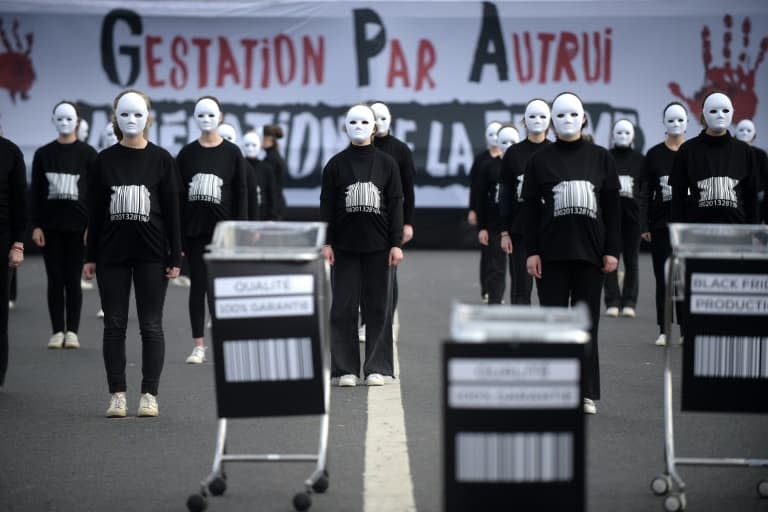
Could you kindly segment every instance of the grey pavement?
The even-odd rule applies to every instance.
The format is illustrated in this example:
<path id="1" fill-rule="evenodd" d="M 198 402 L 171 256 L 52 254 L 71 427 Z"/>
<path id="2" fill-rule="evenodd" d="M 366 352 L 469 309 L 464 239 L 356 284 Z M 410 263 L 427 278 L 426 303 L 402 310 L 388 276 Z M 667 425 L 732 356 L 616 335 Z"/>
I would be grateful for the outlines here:
<path id="1" fill-rule="evenodd" d="M 101 325 L 95 314 L 99 307 L 96 291 L 85 291 L 79 350 L 47 350 L 50 327 L 45 300 L 45 274 L 40 256 L 31 256 L 20 271 L 18 307 L 10 316 L 10 364 L 5 386 L 0 389 L 0 512 L 95 511 L 185 511 L 187 495 L 197 492 L 212 463 L 217 420 L 216 415 L 212 363 L 196 366 L 183 364 L 192 347 L 186 312 L 187 289 L 169 287 L 165 317 L 166 361 L 158 398 L 161 415 L 155 419 L 104 419 L 108 396 L 101 353 Z M 588 511 L 598 512 L 663 510 L 661 500 L 649 492 L 650 478 L 663 471 L 662 378 L 664 350 L 652 345 L 657 333 L 652 299 L 653 283 L 648 254 L 641 255 L 640 299 L 637 319 L 601 318 L 600 343 L 603 400 L 598 403 L 599 415 L 587 418 Z M 442 508 L 440 344 L 448 337 L 449 310 L 454 301 L 479 302 L 477 251 L 409 251 L 398 273 L 400 284 L 400 343 L 401 379 L 409 451 L 417 511 L 437 512 Z M 377 389 L 334 389 L 331 397 L 329 453 L 330 487 L 325 495 L 314 495 L 311 511 L 362 512 L 367 395 Z M 680 456 L 711 457 L 768 457 L 768 419 L 765 415 L 677 413 L 675 422 L 677 451 Z M 224 496 L 210 499 L 208 511 L 291 511 L 291 496 L 300 490 L 313 465 L 300 463 L 229 464 L 228 489 Z M 768 500 L 758 500 L 755 487 L 760 478 L 768 478 L 768 470 L 755 468 L 681 467 L 680 471 L 687 484 L 688 511 L 768 511 Z M 230 452 L 316 452 L 319 432 L 319 417 L 231 420 L 227 446 Z M 138 327 L 132 310 L 128 334 L 129 413 L 136 413 L 140 367 Z M 674 347 L 675 375 L 679 375 L 680 347 Z"/>

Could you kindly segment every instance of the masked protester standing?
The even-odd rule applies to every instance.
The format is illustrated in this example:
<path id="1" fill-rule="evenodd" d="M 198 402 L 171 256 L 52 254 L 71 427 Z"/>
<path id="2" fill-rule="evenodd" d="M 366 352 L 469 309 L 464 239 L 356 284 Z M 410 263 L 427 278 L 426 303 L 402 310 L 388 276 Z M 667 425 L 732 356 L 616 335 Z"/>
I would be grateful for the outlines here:
<path id="1" fill-rule="evenodd" d="M 285 214 L 286 202 L 284 195 L 284 182 L 289 173 L 286 161 L 281 154 L 279 148 L 278 140 L 284 137 L 283 129 L 278 125 L 265 125 L 263 128 L 263 134 L 262 145 L 266 155 L 265 159 L 272 167 L 274 171 L 274 181 L 276 188 L 276 195 L 278 199 L 278 203 L 276 208 L 278 220 L 283 218 Z"/>
<path id="2" fill-rule="evenodd" d="M 141 395 L 136 416 L 153 417 L 159 414 L 157 396 L 164 360 L 165 346 L 162 319 L 168 279 L 178 276 L 181 262 L 180 217 L 178 198 L 178 172 L 173 157 L 165 150 L 147 140 L 150 106 L 148 98 L 137 90 L 126 90 L 118 95 L 113 104 L 113 122 L 120 142 L 100 152 L 89 175 L 89 222 L 85 263 L 83 273 L 86 279 L 98 278 L 101 302 L 105 313 L 103 347 L 110 399 L 106 417 L 126 417 L 126 361 L 125 342 L 132 282 L 142 343 L 142 370 Z"/>
<path id="3" fill-rule="evenodd" d="M 523 204 L 522 193 L 525 169 L 530 158 L 537 150 L 551 143 L 547 138 L 551 115 L 549 105 L 542 99 L 532 99 L 526 106 L 523 122 L 527 133 L 525 140 L 513 145 L 504 152 L 500 181 L 502 193 L 500 210 L 503 220 L 500 243 L 503 251 L 508 255 L 510 272 L 510 303 L 514 305 L 530 305 L 533 280 L 527 271 L 527 255 L 524 241 L 521 209 Z"/>
<path id="4" fill-rule="evenodd" d="M 757 168 L 758 190 L 758 211 L 760 212 L 761 222 L 765 223 L 768 222 L 768 200 L 765 199 L 768 192 L 768 153 L 764 150 L 753 145 L 756 134 L 754 123 L 748 119 L 743 119 L 736 125 L 735 136 L 737 139 L 750 145 L 754 154 L 754 160 Z"/>
<path id="5" fill-rule="evenodd" d="M 47 278 L 47 303 L 53 333 L 48 342 L 48 349 L 66 348 L 75 349 L 80 347 L 78 335 L 82 304 L 81 274 L 84 254 L 84 236 L 88 221 L 86 195 L 87 189 L 88 169 L 92 166 L 97 154 L 93 148 L 78 138 L 78 123 L 80 116 L 74 103 L 63 101 L 54 106 L 52 121 L 58 133 L 57 139 L 37 150 L 33 159 L 30 197 L 31 205 L 32 240 L 42 250 Z"/>
<path id="6" fill-rule="evenodd" d="M 264 158 L 264 153 L 261 147 L 261 139 L 257 132 L 251 131 L 243 136 L 243 151 L 246 161 L 250 166 L 247 170 L 248 198 L 248 220 L 277 220 L 279 200 L 275 180 L 273 167 Z"/>
<path id="7" fill-rule="evenodd" d="M 552 121 L 557 137 L 556 142 L 537 151 L 529 160 L 523 185 L 525 238 L 528 252 L 527 270 L 537 280 L 542 306 L 567 306 L 584 301 L 589 308 L 591 319 L 590 338 L 585 359 L 586 374 L 584 408 L 587 414 L 596 414 L 595 400 L 600 398 L 598 331 L 603 275 L 616 270 L 620 242 L 619 209 L 619 183 L 613 158 L 607 150 L 582 139 L 582 130 L 586 123 L 585 113 L 581 100 L 573 93 L 562 93 L 552 102 Z"/>
<path id="8" fill-rule="evenodd" d="M 357 386 L 360 369 L 360 351 L 357 330 L 358 311 L 362 295 L 365 306 L 366 344 L 362 370 L 367 386 L 380 386 L 394 376 L 391 287 L 392 269 L 402 261 L 403 219 L 403 195 L 397 163 L 389 155 L 375 148 L 372 141 L 375 131 L 374 112 L 366 105 L 354 105 L 345 116 L 345 129 L 351 143 L 347 148 L 330 159 L 323 170 L 320 201 L 321 220 L 328 224 L 326 245 L 323 249 L 324 256 L 333 267 L 333 298 L 330 315 L 331 330 L 332 378 L 341 387 Z"/>
<path id="9" fill-rule="evenodd" d="M 185 253 L 188 257 L 190 272 L 190 288 L 188 308 L 194 346 L 192 352 L 185 361 L 189 364 L 202 364 L 206 359 L 206 349 L 204 341 L 205 315 L 207 288 L 207 275 L 203 257 L 206 247 L 211 241 L 216 223 L 226 220 L 247 220 L 247 192 L 246 163 L 238 146 L 224 139 L 217 130 L 223 118 L 219 101 L 213 96 L 203 96 L 195 103 L 194 119 L 201 132 L 199 138 L 182 148 L 176 159 L 181 178 L 182 192 L 182 233 Z M 209 309 L 212 310 L 212 298 L 208 295 Z"/>

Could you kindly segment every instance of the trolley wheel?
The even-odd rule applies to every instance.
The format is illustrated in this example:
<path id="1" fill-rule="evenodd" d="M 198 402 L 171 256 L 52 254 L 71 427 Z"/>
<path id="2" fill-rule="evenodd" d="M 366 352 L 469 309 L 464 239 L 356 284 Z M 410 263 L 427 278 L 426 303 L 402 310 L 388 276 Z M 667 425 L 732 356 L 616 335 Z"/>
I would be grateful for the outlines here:
<path id="1" fill-rule="evenodd" d="M 304 492 L 300 492 L 295 495 L 293 499 L 293 505 L 295 509 L 300 512 L 304 511 L 309 509 L 311 505 L 311 499 L 308 493 Z"/>
<path id="2" fill-rule="evenodd" d="M 187 507 L 190 512 L 201 512 L 207 509 L 207 501 L 203 495 L 197 494 L 193 494 L 188 497 L 187 502 Z"/>
<path id="3" fill-rule="evenodd" d="M 760 498 L 768 498 L 768 479 L 764 479 L 760 481 L 759 481 L 757 485 L 757 491 Z"/>
<path id="4" fill-rule="evenodd" d="M 669 493 L 671 486 L 671 480 L 669 475 L 659 475 L 654 477 L 650 484 L 650 487 L 653 493 L 658 496 L 663 496 Z"/>
<path id="5" fill-rule="evenodd" d="M 208 486 L 208 487 L 212 495 L 217 496 L 223 495 L 227 488 L 227 484 L 225 478 L 221 477 L 215 477 Z"/>
<path id="6" fill-rule="evenodd" d="M 685 495 L 682 493 L 674 493 L 668 495 L 664 500 L 664 509 L 668 512 L 676 512 L 685 510 L 686 504 Z"/>
<path id="7" fill-rule="evenodd" d="M 322 476 L 312 485 L 312 489 L 314 492 L 322 494 L 328 489 L 329 485 L 329 481 L 327 476 Z"/>

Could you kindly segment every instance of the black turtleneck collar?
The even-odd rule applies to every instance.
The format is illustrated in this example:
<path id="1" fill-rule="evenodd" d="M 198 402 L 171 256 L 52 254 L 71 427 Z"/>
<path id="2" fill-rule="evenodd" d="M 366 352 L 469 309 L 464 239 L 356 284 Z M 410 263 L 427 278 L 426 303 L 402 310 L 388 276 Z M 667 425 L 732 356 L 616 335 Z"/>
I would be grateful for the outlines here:
<path id="1" fill-rule="evenodd" d="M 348 150 L 353 154 L 365 154 L 373 152 L 376 149 L 372 143 L 364 146 L 359 146 L 352 144 L 348 145 Z"/>
<path id="2" fill-rule="evenodd" d="M 724 134 L 719 136 L 715 136 L 707 134 L 705 130 L 701 130 L 700 136 L 705 143 L 712 145 L 723 144 L 727 144 L 733 138 L 727 129 Z"/>
<path id="3" fill-rule="evenodd" d="M 629 153 L 633 151 L 632 147 L 630 146 L 613 146 L 612 151 L 619 154 Z"/>
<path id="4" fill-rule="evenodd" d="M 555 144 L 560 148 L 568 150 L 576 150 L 582 148 L 586 143 L 582 135 L 579 139 L 572 141 L 565 141 L 561 139 L 557 138 Z"/>

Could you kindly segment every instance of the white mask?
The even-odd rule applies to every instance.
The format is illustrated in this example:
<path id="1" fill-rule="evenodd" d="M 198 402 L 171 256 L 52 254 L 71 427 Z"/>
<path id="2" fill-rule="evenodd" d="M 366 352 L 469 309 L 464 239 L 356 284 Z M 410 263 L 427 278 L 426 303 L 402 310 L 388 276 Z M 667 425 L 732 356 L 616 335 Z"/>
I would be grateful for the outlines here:
<path id="1" fill-rule="evenodd" d="M 230 141 L 228 142 L 236 143 L 236 133 L 235 128 L 231 125 L 226 123 L 222 123 L 224 124 L 219 125 L 217 130 L 220 136 L 224 139 Z"/>
<path id="2" fill-rule="evenodd" d="M 751 143 L 754 139 L 756 134 L 754 124 L 751 120 L 745 119 L 737 123 L 735 136 L 737 139 L 747 143 Z"/>
<path id="3" fill-rule="evenodd" d="M 664 124 L 668 135 L 675 136 L 683 135 L 687 128 L 688 119 L 686 110 L 681 105 L 673 104 L 666 109 L 664 113 Z"/>
<path id="4" fill-rule="evenodd" d="M 60 135 L 68 135 L 73 133 L 77 126 L 77 114 L 74 106 L 68 103 L 62 103 L 55 108 L 52 119 L 57 131 Z"/>
<path id="5" fill-rule="evenodd" d="M 356 105 L 349 110 L 345 119 L 345 129 L 348 136 L 354 144 L 361 145 L 370 141 L 374 131 L 374 127 L 375 123 L 373 111 L 369 108 L 361 105 Z"/>
<path id="6" fill-rule="evenodd" d="M 89 123 L 85 119 L 81 119 L 78 128 L 77 139 L 83 142 L 87 140 L 89 133 Z"/>
<path id="7" fill-rule="evenodd" d="M 585 119 L 585 114 L 582 103 L 577 96 L 567 93 L 557 97 L 553 103 L 552 108 L 552 122 L 556 132 L 560 136 L 568 138 L 580 133 Z"/>
<path id="8" fill-rule="evenodd" d="M 725 95 L 721 93 L 713 93 L 708 96 L 705 101 L 702 110 L 706 126 L 713 132 L 723 134 L 731 124 L 733 116 L 733 107 L 730 99 Z"/>
<path id="9" fill-rule="evenodd" d="M 250 159 L 258 158 L 261 148 L 261 140 L 258 134 L 252 131 L 244 135 L 243 140 L 243 150 L 246 158 L 252 158 Z"/>
<path id="10" fill-rule="evenodd" d="M 377 127 L 376 136 L 385 136 L 389 134 L 391 123 L 391 115 L 387 106 L 382 103 L 373 103 L 370 108 L 374 111 L 374 116 Z"/>
<path id="11" fill-rule="evenodd" d="M 634 138 L 634 128 L 631 122 L 627 120 L 620 120 L 614 124 L 612 135 L 615 146 L 620 147 L 630 147 Z"/>
<path id="12" fill-rule="evenodd" d="M 518 131 L 513 127 L 509 126 L 505 126 L 499 130 L 497 138 L 498 140 L 498 146 L 504 153 L 510 147 L 515 144 L 519 142 L 520 138 Z"/>
<path id="13" fill-rule="evenodd" d="M 488 149 L 498 147 L 498 132 L 502 125 L 498 122 L 494 121 L 494 122 L 489 123 L 485 131 L 485 136 Z"/>
<path id="14" fill-rule="evenodd" d="M 118 139 L 115 133 L 113 123 L 109 122 L 106 126 L 104 130 L 104 141 L 105 147 L 111 146 L 118 142 Z"/>
<path id="15" fill-rule="evenodd" d="M 548 128 L 550 121 L 550 109 L 546 102 L 539 100 L 534 100 L 527 104 L 524 116 L 524 120 L 526 128 L 529 133 L 536 134 L 544 133 Z"/>
<path id="16" fill-rule="evenodd" d="M 221 112 L 216 102 L 209 98 L 204 98 L 196 103 L 194 111 L 194 118 L 201 132 L 208 133 L 214 131 L 218 127 L 221 117 Z"/>
<path id="17" fill-rule="evenodd" d="M 115 115 L 120 130 L 127 136 L 131 136 L 142 135 L 148 121 L 149 114 L 146 102 L 138 93 L 131 92 L 121 96 L 117 104 Z"/>

